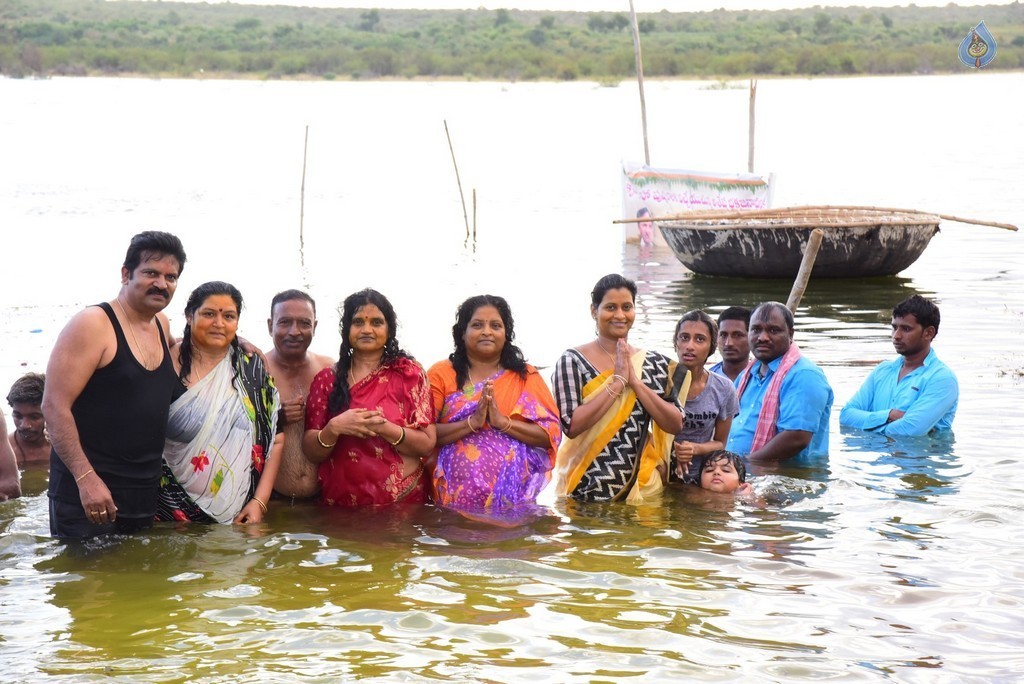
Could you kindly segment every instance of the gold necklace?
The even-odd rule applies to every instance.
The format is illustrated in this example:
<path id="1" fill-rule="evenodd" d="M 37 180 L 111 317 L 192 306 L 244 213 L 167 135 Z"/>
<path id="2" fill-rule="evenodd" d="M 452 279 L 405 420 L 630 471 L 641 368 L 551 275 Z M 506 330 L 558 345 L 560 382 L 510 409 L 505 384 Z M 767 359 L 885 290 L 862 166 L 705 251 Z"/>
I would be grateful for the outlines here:
<path id="1" fill-rule="evenodd" d="M 359 381 L 368 377 L 378 371 L 382 365 L 382 358 L 362 376 L 359 379 Z M 357 381 L 355 371 L 355 364 L 349 368 L 348 374 L 350 387 L 358 382 Z"/>
<path id="2" fill-rule="evenodd" d="M 468 383 L 463 389 L 464 394 L 467 396 L 471 396 L 475 390 L 475 386 L 477 383 L 473 377 L 471 366 L 467 366 L 467 377 Z M 485 375 L 485 381 L 501 369 L 500 363 L 492 373 Z"/>
<path id="3" fill-rule="evenodd" d="M 614 365 L 616 357 L 605 349 L 601 341 L 600 336 L 596 340 L 598 345 L 607 356 L 612 360 Z"/>
<path id="4" fill-rule="evenodd" d="M 204 378 L 207 374 L 221 363 L 230 351 L 228 351 L 223 355 L 216 359 L 211 364 L 203 359 L 209 358 L 193 348 L 192 364 L 190 370 L 188 386 L 192 386 Z"/>
<path id="5" fill-rule="evenodd" d="M 147 370 L 150 369 L 150 364 L 146 355 L 137 338 L 133 325 L 128 317 L 124 308 L 120 301 L 119 295 L 115 300 L 124 317 L 136 346 L 142 358 L 142 364 Z"/>

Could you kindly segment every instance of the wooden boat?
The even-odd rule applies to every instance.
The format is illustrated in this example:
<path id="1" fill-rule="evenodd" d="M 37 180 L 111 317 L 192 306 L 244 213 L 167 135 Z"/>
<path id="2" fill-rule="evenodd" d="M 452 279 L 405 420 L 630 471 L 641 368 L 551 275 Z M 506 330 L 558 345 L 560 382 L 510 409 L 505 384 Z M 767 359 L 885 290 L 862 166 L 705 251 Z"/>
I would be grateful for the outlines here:
<path id="1" fill-rule="evenodd" d="M 940 216 L 919 211 L 870 207 L 805 206 L 785 208 L 738 211 L 698 211 L 670 218 L 656 219 L 666 241 L 680 261 L 693 272 L 708 275 L 756 278 L 794 278 L 799 270 L 804 248 L 812 231 L 821 227 L 824 236 L 811 273 L 811 277 L 846 278 L 895 275 L 917 260 L 939 229 Z"/>

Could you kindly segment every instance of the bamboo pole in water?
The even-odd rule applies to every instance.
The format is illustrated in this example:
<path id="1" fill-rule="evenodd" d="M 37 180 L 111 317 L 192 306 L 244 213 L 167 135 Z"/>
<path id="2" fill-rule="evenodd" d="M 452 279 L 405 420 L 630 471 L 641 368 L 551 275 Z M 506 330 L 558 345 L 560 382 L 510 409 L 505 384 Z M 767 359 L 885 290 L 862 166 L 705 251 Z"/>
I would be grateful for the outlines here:
<path id="1" fill-rule="evenodd" d="M 798 273 L 791 290 L 786 306 L 794 314 L 803 296 L 810 278 L 814 263 L 824 235 L 823 231 L 819 228 L 812 231 L 808 240 Z"/>
<path id="2" fill-rule="evenodd" d="M 637 16 L 634 7 L 633 0 L 629 0 L 634 47 L 636 68 L 638 82 L 642 124 L 644 148 L 645 163 L 648 167 L 651 163 L 649 149 L 646 109 L 641 48 Z"/>
<path id="3" fill-rule="evenodd" d="M 300 193 L 300 230 L 299 234 L 300 242 L 300 264 L 303 269 L 305 268 L 304 259 L 304 197 L 306 174 L 308 143 L 308 124 L 305 128 L 304 149 Z"/>
<path id="4" fill-rule="evenodd" d="M 757 83 L 756 79 L 750 79 L 749 112 L 748 152 L 748 172 L 753 174 L 754 170 L 755 134 L 755 107 Z"/>
<path id="5" fill-rule="evenodd" d="M 470 229 L 469 222 L 463 190 L 452 143 L 446 120 L 444 120 L 444 126 L 449 146 L 455 172 L 457 184 L 463 211 L 466 230 L 466 241 L 468 241 L 470 236 Z"/>

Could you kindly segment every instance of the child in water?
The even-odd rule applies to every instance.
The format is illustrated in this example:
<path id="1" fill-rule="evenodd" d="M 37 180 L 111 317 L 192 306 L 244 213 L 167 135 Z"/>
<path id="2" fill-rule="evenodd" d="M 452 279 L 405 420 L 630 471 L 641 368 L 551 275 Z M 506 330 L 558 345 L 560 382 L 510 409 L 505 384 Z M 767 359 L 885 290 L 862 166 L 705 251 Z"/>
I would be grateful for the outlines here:
<path id="1" fill-rule="evenodd" d="M 750 484 L 746 482 L 746 467 L 742 457 L 735 453 L 724 450 L 717 450 L 709 454 L 702 459 L 700 466 L 700 480 L 699 485 L 702 489 L 718 493 L 731 493 L 738 496 L 753 497 L 753 490 Z"/>

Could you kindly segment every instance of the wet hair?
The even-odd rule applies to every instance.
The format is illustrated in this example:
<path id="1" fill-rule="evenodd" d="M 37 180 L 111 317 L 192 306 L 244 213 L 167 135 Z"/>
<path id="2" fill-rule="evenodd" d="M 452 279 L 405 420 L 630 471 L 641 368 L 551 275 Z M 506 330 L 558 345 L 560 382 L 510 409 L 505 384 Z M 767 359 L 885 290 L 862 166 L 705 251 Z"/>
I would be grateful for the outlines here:
<path id="1" fill-rule="evenodd" d="M 717 348 L 718 325 L 707 313 L 702 310 L 692 310 L 683 314 L 676 325 L 673 340 L 673 346 L 676 345 L 680 331 L 684 323 L 693 321 L 703 323 L 708 327 L 710 338 L 710 348 L 708 356 L 713 355 Z"/>
<path id="2" fill-rule="evenodd" d="M 307 301 L 311 305 L 315 317 L 316 313 L 316 305 L 314 299 L 307 293 L 303 291 L 295 289 L 290 289 L 277 293 L 273 298 L 271 304 L 271 310 L 270 314 L 272 319 L 274 309 L 278 304 L 289 301 L 296 300 L 300 300 Z"/>
<path id="3" fill-rule="evenodd" d="M 725 450 L 716 450 L 702 457 L 698 471 L 701 476 L 707 466 L 718 462 L 725 461 L 732 465 L 737 474 L 739 483 L 746 483 L 746 465 L 742 456 L 733 452 Z M 700 478 L 698 475 L 698 482 Z"/>
<path id="4" fill-rule="evenodd" d="M 186 304 L 184 312 L 187 317 L 193 317 L 205 301 L 211 296 L 224 295 L 230 296 L 241 314 L 243 303 L 242 295 L 236 287 L 223 281 L 210 281 L 199 286 L 192 291 Z M 190 374 L 194 350 L 193 349 L 191 334 L 191 324 L 186 322 L 180 347 L 179 356 L 181 363 L 179 378 L 184 385 Z M 231 340 L 231 345 L 236 355 L 239 349 L 237 335 Z"/>
<path id="5" fill-rule="evenodd" d="M 652 216 L 651 211 L 645 206 L 639 209 L 636 214 L 636 218 L 640 218 L 644 216 L 648 216 L 648 217 Z"/>
<path id="6" fill-rule="evenodd" d="M 601 278 L 595 285 L 591 293 L 592 305 L 595 309 L 599 307 L 601 302 L 608 291 L 614 289 L 627 289 L 631 294 L 632 298 L 635 302 L 637 291 L 637 287 L 634 281 L 630 280 L 619 274 L 610 274 Z"/>
<path id="7" fill-rule="evenodd" d="M 12 385 L 6 398 L 10 406 L 19 403 L 34 405 L 41 405 L 43 396 L 45 381 L 45 375 L 38 373 L 27 373 L 16 380 Z"/>
<path id="8" fill-rule="evenodd" d="M 793 315 L 786 305 L 775 301 L 767 301 L 761 303 L 756 306 L 751 314 L 752 319 L 756 313 L 761 312 L 761 318 L 773 310 L 780 312 L 784 319 L 790 333 L 794 332 L 795 323 Z M 748 322 L 748 330 L 749 328 L 749 320 Z"/>
<path id="9" fill-rule="evenodd" d="M 923 328 L 934 327 L 937 335 L 940 322 L 940 312 L 938 306 L 931 301 L 919 295 L 912 295 L 895 306 L 892 312 L 892 317 L 904 317 L 908 315 L 914 315 L 917 321 Z"/>
<path id="10" fill-rule="evenodd" d="M 730 306 L 721 312 L 717 319 L 717 323 L 720 328 L 724 321 L 731 320 L 742 321 L 748 329 L 752 311 L 748 308 L 739 306 Z"/>
<path id="11" fill-rule="evenodd" d="M 131 275 L 142 261 L 144 256 L 148 259 L 172 256 L 177 260 L 179 265 L 178 272 L 179 277 L 186 262 L 186 255 L 181 242 L 177 236 L 166 232 L 158 231 L 145 231 L 136 235 L 131 239 L 123 265 Z"/>
<path id="12" fill-rule="evenodd" d="M 449 358 L 456 373 L 456 383 L 460 388 L 469 378 L 469 361 L 464 337 L 474 313 L 481 307 L 492 306 L 498 311 L 504 325 L 506 338 L 499 360 L 504 369 L 513 371 L 526 378 L 526 361 L 520 348 L 514 344 L 514 320 L 507 302 L 503 297 L 485 294 L 471 297 L 462 302 L 456 311 L 456 321 L 452 328 L 452 334 L 455 348 Z"/>
<path id="13" fill-rule="evenodd" d="M 400 348 L 396 335 L 398 323 L 394 309 L 389 300 L 378 291 L 368 288 L 349 295 L 340 306 L 341 319 L 340 323 L 341 341 L 338 361 L 335 366 L 335 379 L 328 401 L 328 409 L 335 414 L 348 410 L 351 400 L 348 378 L 353 350 L 349 338 L 353 320 L 357 311 L 367 305 L 374 305 L 383 313 L 388 328 L 386 341 L 381 361 L 381 366 L 386 366 L 399 358 L 413 358 Z"/>

